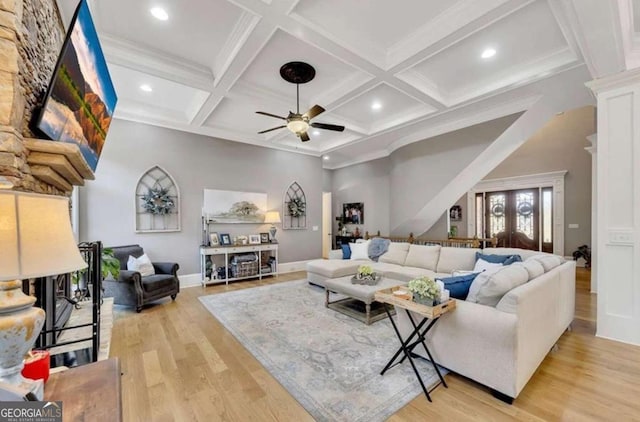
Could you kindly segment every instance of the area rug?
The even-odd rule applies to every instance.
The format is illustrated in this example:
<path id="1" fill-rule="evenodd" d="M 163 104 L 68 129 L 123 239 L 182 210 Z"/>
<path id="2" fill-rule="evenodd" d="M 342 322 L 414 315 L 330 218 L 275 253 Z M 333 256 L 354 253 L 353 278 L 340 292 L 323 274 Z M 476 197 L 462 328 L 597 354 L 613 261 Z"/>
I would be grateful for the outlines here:
<path id="1" fill-rule="evenodd" d="M 262 364 L 317 421 L 383 421 L 423 392 L 408 362 L 390 369 L 384 376 L 378 374 L 400 345 L 387 318 L 368 326 L 350 317 L 326 308 L 324 304 L 324 290 L 310 285 L 304 280 L 290 282 L 200 297 L 202 303 Z M 415 360 L 427 387 L 437 382 L 437 376 L 429 362 Z"/>

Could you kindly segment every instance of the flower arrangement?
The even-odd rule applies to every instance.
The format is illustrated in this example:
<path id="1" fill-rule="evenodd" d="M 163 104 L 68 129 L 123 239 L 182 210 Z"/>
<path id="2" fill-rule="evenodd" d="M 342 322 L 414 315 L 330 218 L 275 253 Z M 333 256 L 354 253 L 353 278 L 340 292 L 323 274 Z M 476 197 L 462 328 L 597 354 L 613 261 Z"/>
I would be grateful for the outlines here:
<path id="1" fill-rule="evenodd" d="M 166 215 L 170 213 L 176 205 L 173 199 L 169 194 L 168 190 L 164 188 L 156 188 L 158 189 L 151 188 L 146 194 L 142 196 L 142 206 L 146 212 L 156 215 Z"/>
<path id="2" fill-rule="evenodd" d="M 357 270 L 356 275 L 352 279 L 352 284 L 362 284 L 373 285 L 377 284 L 381 277 L 371 267 L 367 265 L 360 265 Z"/>
<path id="3" fill-rule="evenodd" d="M 302 198 L 292 198 L 290 202 L 287 205 L 289 215 L 293 217 L 300 217 L 305 215 L 306 211 L 306 204 Z"/>
<path id="4" fill-rule="evenodd" d="M 440 298 L 441 293 L 440 288 L 435 281 L 425 276 L 421 276 L 408 282 L 408 290 L 412 292 L 414 301 L 420 303 L 431 305 Z"/>

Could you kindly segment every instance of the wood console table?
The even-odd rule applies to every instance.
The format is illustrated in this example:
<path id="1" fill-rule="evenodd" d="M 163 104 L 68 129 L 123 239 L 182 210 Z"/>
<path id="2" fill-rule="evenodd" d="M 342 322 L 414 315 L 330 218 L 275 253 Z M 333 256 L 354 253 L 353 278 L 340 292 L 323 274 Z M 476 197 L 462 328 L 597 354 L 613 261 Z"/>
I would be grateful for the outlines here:
<path id="1" fill-rule="evenodd" d="M 104 422 L 122 421 L 121 376 L 120 363 L 117 357 L 106 360 L 72 368 L 51 375 L 44 388 L 44 401 L 63 401 L 63 421 L 79 421 Z"/>

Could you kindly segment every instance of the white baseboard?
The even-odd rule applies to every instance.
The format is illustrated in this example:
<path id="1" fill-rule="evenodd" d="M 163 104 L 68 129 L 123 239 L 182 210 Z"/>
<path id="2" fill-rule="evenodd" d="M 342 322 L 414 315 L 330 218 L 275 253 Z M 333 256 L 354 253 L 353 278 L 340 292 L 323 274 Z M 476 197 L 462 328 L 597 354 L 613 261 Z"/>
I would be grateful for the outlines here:
<path id="1" fill-rule="evenodd" d="M 283 263 L 278 263 L 278 274 L 288 273 L 292 272 L 301 271 L 306 271 L 306 264 L 314 260 L 305 260 L 303 261 L 299 261 Z"/>
<path id="2" fill-rule="evenodd" d="M 199 273 L 194 273 L 196 274 L 179 275 L 178 277 L 180 281 L 180 288 L 188 288 L 192 287 L 201 286 L 202 284 L 201 278 L 201 274 Z"/>

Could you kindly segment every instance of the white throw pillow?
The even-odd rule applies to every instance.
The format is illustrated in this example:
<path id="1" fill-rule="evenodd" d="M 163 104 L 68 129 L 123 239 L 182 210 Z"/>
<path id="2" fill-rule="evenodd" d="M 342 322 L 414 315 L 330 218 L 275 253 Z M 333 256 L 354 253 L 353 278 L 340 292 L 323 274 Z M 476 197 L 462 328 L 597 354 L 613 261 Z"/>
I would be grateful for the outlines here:
<path id="1" fill-rule="evenodd" d="M 144 254 L 138 258 L 136 258 L 130 255 L 128 259 L 127 266 L 127 270 L 131 271 L 135 271 L 140 272 L 141 276 L 145 276 L 154 275 L 155 273 L 154 267 L 149 258 L 146 254 Z"/>
<path id="2" fill-rule="evenodd" d="M 361 243 L 349 243 L 351 251 L 351 255 L 350 260 L 370 260 L 368 254 L 369 240 Z"/>
<path id="3" fill-rule="evenodd" d="M 476 262 L 474 267 L 473 272 L 482 272 L 490 269 L 502 267 L 504 265 L 501 263 L 492 263 L 487 261 L 480 258 Z"/>

